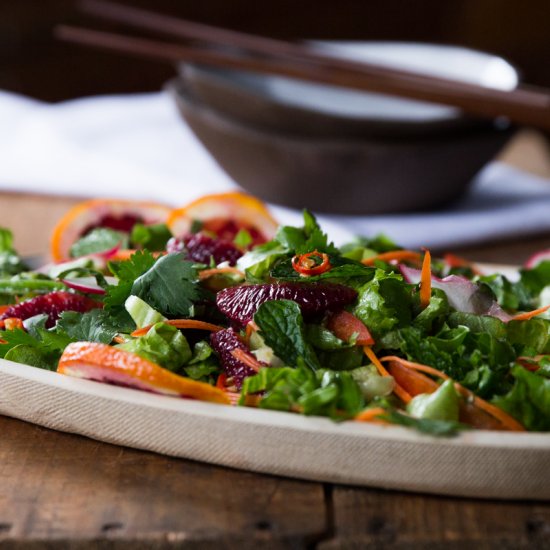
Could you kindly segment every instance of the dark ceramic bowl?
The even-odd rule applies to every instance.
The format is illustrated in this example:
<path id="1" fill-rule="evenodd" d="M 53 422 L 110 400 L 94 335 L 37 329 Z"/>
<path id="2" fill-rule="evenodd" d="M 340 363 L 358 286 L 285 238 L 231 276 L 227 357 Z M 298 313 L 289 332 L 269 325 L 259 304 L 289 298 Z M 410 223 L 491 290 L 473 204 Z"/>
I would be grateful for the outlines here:
<path id="1" fill-rule="evenodd" d="M 206 66 L 182 64 L 179 69 L 192 94 L 204 104 L 240 122 L 257 128 L 305 137 L 334 138 L 398 138 L 440 135 L 473 128 L 489 128 L 492 123 L 464 116 L 459 110 L 451 107 L 372 93 L 345 89 L 283 77 Z M 514 68 L 501 58 L 485 53 L 458 47 L 411 43 L 381 42 L 316 42 L 312 45 L 326 54 L 371 62 L 504 90 L 512 89 L 517 85 L 518 75 Z"/>
<path id="2" fill-rule="evenodd" d="M 449 203 L 465 192 L 471 179 L 499 150 L 511 135 L 511 128 L 502 129 L 494 125 L 459 128 L 452 132 L 428 134 L 420 137 L 402 136 L 391 138 L 320 138 L 302 137 L 246 124 L 202 103 L 193 96 L 184 79 L 180 78 L 167 83 L 167 88 L 172 95 L 182 116 L 199 139 L 225 171 L 246 190 L 270 202 L 298 208 L 306 207 L 321 212 L 352 214 L 375 214 L 436 208 Z"/>

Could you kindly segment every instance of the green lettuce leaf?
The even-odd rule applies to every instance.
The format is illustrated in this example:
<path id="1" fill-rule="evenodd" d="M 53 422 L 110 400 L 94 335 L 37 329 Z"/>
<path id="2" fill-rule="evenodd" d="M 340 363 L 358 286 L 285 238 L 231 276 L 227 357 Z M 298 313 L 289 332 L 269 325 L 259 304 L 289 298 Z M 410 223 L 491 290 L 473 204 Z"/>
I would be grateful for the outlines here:
<path id="1" fill-rule="evenodd" d="M 279 368 L 262 368 L 257 375 L 245 379 L 242 390 L 241 404 L 245 403 L 247 395 L 265 392 L 259 404 L 259 408 L 292 411 L 298 411 L 308 415 L 328 416 L 334 419 L 341 420 L 354 417 L 364 408 L 364 399 L 358 385 L 348 372 L 335 372 L 324 369 L 314 372 L 303 365 L 294 369 L 289 367 Z"/>
<path id="2" fill-rule="evenodd" d="M 550 431 L 550 379 L 539 375 L 535 372 L 531 372 L 520 366 L 514 366 L 511 372 L 515 380 L 514 385 L 508 394 L 493 399 L 493 403 L 507 412 L 529 430 L 538 431 Z"/>
<path id="3" fill-rule="evenodd" d="M 379 337 L 386 332 L 398 327 L 409 325 L 412 317 L 412 301 L 410 289 L 400 275 L 388 274 L 381 270 L 377 269 L 373 280 L 360 287 L 358 301 L 353 312 L 369 329 L 375 338 Z"/>
<path id="4" fill-rule="evenodd" d="M 176 372 L 180 370 L 182 366 L 191 359 L 192 353 L 189 345 L 186 339 L 180 331 L 172 326 L 162 322 L 156 324 L 143 336 L 118 345 L 116 347 L 136 354 L 169 370 Z"/>

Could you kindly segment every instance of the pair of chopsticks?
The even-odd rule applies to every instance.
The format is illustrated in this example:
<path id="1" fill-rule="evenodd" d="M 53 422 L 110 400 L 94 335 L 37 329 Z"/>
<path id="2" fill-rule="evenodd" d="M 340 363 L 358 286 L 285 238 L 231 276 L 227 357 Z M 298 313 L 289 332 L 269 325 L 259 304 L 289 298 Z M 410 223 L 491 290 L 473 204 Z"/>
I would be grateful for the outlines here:
<path id="1" fill-rule="evenodd" d="M 550 130 L 550 91 L 520 86 L 511 91 L 496 90 L 480 86 L 357 61 L 329 56 L 305 44 L 273 39 L 206 25 L 104 0 L 82 0 L 79 5 L 84 12 L 146 31 L 154 31 L 164 36 L 192 41 L 187 44 L 69 26 L 61 26 L 56 29 L 58 37 L 70 41 L 120 52 L 172 62 L 188 61 L 208 65 L 297 78 L 314 82 L 444 104 L 457 107 L 469 114 L 486 118 L 505 117 L 515 123 Z"/>

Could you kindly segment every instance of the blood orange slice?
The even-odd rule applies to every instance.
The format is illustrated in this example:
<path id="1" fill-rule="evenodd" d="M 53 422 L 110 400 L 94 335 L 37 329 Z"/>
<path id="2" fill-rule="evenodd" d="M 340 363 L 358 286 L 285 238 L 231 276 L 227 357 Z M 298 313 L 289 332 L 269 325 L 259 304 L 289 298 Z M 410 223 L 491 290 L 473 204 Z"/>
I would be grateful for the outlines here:
<path id="1" fill-rule="evenodd" d="M 69 251 L 72 244 L 91 230 L 98 227 L 105 227 L 126 232 L 130 232 L 135 223 L 152 224 L 166 222 L 171 211 L 170 207 L 158 203 L 111 199 L 96 199 L 86 201 L 76 205 L 63 216 L 54 229 L 51 238 L 51 257 L 56 263 L 70 259 Z"/>
<path id="2" fill-rule="evenodd" d="M 174 236 L 180 238 L 190 234 L 194 222 L 200 221 L 203 230 L 214 234 L 222 240 L 232 241 L 239 230 L 245 229 L 251 234 L 253 245 L 272 239 L 278 226 L 278 222 L 273 217 L 263 202 L 247 194 L 236 192 L 207 195 L 194 201 L 187 205 L 172 212 L 168 220 L 169 227 Z"/>
<path id="3" fill-rule="evenodd" d="M 76 377 L 119 385 L 166 395 L 180 397 L 188 397 L 204 401 L 226 404 L 230 404 L 229 399 L 223 391 L 211 385 L 181 377 L 133 353 L 104 344 L 85 342 L 76 342 L 68 345 L 59 361 L 57 372 Z"/>

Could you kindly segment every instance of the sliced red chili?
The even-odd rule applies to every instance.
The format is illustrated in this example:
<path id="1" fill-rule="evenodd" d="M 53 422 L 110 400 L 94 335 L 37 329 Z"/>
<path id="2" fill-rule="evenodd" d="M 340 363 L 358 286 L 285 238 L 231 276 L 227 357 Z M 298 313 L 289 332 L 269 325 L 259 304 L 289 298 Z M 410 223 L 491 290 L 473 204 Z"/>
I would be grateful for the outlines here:
<path id="1" fill-rule="evenodd" d="M 312 276 L 321 274 L 331 269 L 330 261 L 328 255 L 315 250 L 315 251 L 300 255 L 293 256 L 292 265 L 296 272 L 303 276 Z"/>

